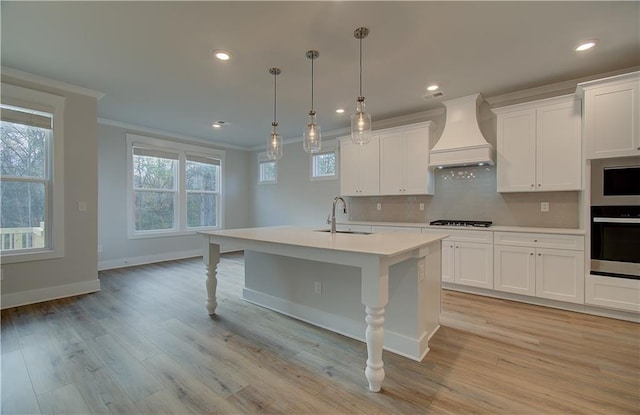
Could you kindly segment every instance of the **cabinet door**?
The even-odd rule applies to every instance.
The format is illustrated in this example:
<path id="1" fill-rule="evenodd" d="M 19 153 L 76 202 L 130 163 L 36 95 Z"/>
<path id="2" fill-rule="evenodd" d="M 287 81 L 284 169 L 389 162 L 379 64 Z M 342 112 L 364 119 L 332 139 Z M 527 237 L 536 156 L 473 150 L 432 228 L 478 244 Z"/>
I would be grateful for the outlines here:
<path id="1" fill-rule="evenodd" d="M 455 281 L 454 275 L 455 263 L 455 246 L 453 241 L 442 240 L 442 259 L 441 263 L 442 273 L 442 282 L 454 283 Z"/>
<path id="2" fill-rule="evenodd" d="M 562 301 L 577 303 L 584 303 L 584 253 L 577 251 L 546 249 L 538 248 L 536 251 L 536 295 L 539 297 Z"/>
<path id="3" fill-rule="evenodd" d="M 340 141 L 340 193 L 344 196 L 355 196 L 359 195 L 360 188 L 359 184 L 360 180 L 360 146 L 357 145 L 346 139 Z"/>
<path id="4" fill-rule="evenodd" d="M 535 283 L 535 248 L 506 246 L 496 245 L 494 248 L 494 286 L 495 290 L 525 295 L 536 296 Z"/>
<path id="5" fill-rule="evenodd" d="M 375 136 L 370 143 L 363 145 L 354 144 L 348 138 L 340 141 L 340 188 L 341 195 L 346 196 L 379 195 L 379 139 Z"/>
<path id="6" fill-rule="evenodd" d="M 354 144 L 354 146 L 359 148 L 360 153 L 359 176 L 359 184 L 360 190 L 359 195 L 380 195 L 380 160 L 379 137 L 375 136 L 368 144 L 360 145 Z"/>
<path id="7" fill-rule="evenodd" d="M 384 195 L 404 194 L 404 176 L 406 168 L 404 160 L 405 148 L 405 142 L 403 134 L 400 132 L 383 134 L 380 137 L 380 192 Z"/>
<path id="8" fill-rule="evenodd" d="M 465 285 L 479 287 L 489 289 L 493 289 L 493 245 L 464 242 L 455 242 L 455 254 L 454 277 L 455 283 Z"/>
<path id="9" fill-rule="evenodd" d="M 535 153 L 536 131 L 536 109 L 526 109 L 498 115 L 497 164 L 497 186 L 498 192 L 522 192 L 535 190 Z"/>
<path id="10" fill-rule="evenodd" d="M 538 108 L 536 122 L 536 191 L 581 190 L 582 184 L 581 108 L 581 101 L 572 101 Z"/>
<path id="11" fill-rule="evenodd" d="M 404 184 L 405 194 L 433 194 L 433 181 L 432 174 L 429 168 L 429 133 L 428 128 L 424 128 L 409 130 L 405 133 L 404 140 Z"/>
<path id="12" fill-rule="evenodd" d="M 637 79 L 629 82 L 595 88 L 585 91 L 585 110 L 584 114 L 585 120 L 585 133 L 587 145 L 587 155 L 588 159 L 640 155 L 640 83 Z"/>

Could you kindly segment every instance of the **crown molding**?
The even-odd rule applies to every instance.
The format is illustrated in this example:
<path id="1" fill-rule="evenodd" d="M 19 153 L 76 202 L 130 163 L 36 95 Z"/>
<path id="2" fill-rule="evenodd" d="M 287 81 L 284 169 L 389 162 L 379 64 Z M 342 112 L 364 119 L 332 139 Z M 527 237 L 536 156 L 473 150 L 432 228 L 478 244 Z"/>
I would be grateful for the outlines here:
<path id="1" fill-rule="evenodd" d="M 2 66 L 0 70 L 1 75 L 17 79 L 22 81 L 36 83 L 48 87 L 85 96 L 91 97 L 99 100 L 104 97 L 105 93 L 71 84 L 34 74 L 8 67 Z"/>
<path id="2" fill-rule="evenodd" d="M 534 100 L 549 98 L 562 95 L 575 94 L 579 83 L 605 78 L 637 71 L 640 67 L 635 67 L 627 68 L 609 72 L 592 75 L 551 84 L 508 93 L 487 98 L 484 99 L 492 108 L 496 108 L 504 106 L 508 106 Z"/>
<path id="3" fill-rule="evenodd" d="M 230 149 L 244 151 L 252 151 L 252 148 L 228 144 L 200 138 L 192 137 L 176 133 L 141 126 L 103 118 L 98 118 L 96 123 L 103 125 L 111 126 L 121 128 L 127 130 L 132 133 L 142 133 L 151 134 L 155 136 L 177 139 L 181 141 L 207 145 L 219 148 Z"/>

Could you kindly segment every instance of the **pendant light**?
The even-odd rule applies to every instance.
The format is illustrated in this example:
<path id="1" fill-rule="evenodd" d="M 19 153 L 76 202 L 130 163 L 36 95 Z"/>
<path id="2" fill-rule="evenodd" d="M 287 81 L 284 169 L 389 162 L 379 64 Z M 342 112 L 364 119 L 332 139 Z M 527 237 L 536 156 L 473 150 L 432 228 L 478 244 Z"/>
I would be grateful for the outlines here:
<path id="1" fill-rule="evenodd" d="M 272 160 L 276 160 L 281 158 L 283 154 L 283 148 L 282 137 L 278 134 L 277 130 L 278 124 L 276 120 L 277 85 L 276 80 L 277 76 L 281 74 L 281 70 L 278 68 L 270 68 L 269 73 L 274 76 L 274 120 L 272 123 L 272 131 L 269 140 L 267 148 L 267 157 Z"/>
<path id="2" fill-rule="evenodd" d="M 351 138 L 354 143 L 361 145 L 369 143 L 372 139 L 371 128 L 371 115 L 365 112 L 365 99 L 362 93 L 362 40 L 368 36 L 369 32 L 368 28 L 364 27 L 360 27 L 354 31 L 354 38 L 359 39 L 360 59 L 359 63 L 360 67 L 359 79 L 360 93 L 356 102 L 356 113 L 351 116 Z"/>
<path id="3" fill-rule="evenodd" d="M 319 57 L 319 52 L 314 50 L 310 50 L 306 52 L 306 57 L 311 60 L 311 109 L 309 112 L 309 120 L 303 134 L 303 144 L 304 150 L 308 153 L 316 153 L 320 151 L 321 147 L 321 130 L 316 120 L 316 113 L 313 106 L 314 98 L 314 60 Z"/>

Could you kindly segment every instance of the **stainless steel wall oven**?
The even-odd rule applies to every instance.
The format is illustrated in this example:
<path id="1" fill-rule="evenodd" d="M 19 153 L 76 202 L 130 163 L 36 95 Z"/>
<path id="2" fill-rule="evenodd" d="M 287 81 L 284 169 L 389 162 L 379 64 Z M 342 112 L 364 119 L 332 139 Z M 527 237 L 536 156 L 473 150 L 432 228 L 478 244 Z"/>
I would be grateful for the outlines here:
<path id="1" fill-rule="evenodd" d="M 591 206 L 591 274 L 627 278 L 640 279 L 640 206 Z"/>

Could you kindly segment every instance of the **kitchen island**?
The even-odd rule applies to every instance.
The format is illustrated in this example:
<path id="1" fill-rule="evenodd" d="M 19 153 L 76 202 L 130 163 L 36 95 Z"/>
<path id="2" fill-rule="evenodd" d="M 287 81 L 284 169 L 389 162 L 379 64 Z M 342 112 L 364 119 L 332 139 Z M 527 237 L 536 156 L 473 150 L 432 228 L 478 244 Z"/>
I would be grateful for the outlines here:
<path id="1" fill-rule="evenodd" d="M 448 234 L 374 234 L 332 233 L 293 227 L 269 227 L 203 232 L 207 242 L 204 258 L 207 269 L 207 312 L 215 315 L 216 309 L 217 266 L 220 258 L 220 245 L 245 249 L 245 287 L 242 298 L 354 338 L 362 339 L 362 335 L 354 331 L 359 328 L 354 319 L 353 307 L 357 306 L 357 295 L 364 306 L 363 331 L 367 347 L 367 356 L 365 374 L 371 391 L 379 391 L 385 376 L 382 358 L 383 347 L 419 361 L 428 351 L 428 339 L 438 330 L 440 309 L 441 241 Z M 385 342 L 385 308 L 388 304 L 389 330 L 394 333 L 389 342 Z M 316 297 L 306 295 L 301 285 L 310 285 L 309 291 Z M 338 290 L 328 289 L 333 284 Z"/>

